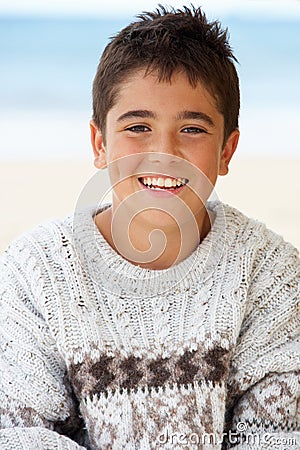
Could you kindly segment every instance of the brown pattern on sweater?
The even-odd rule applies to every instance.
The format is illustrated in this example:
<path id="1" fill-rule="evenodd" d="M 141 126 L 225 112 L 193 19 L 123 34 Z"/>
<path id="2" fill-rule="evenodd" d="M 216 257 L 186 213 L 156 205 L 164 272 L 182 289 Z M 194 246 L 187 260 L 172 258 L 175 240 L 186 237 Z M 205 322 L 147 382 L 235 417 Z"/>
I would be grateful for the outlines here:
<path id="1" fill-rule="evenodd" d="M 202 385 L 177 386 L 154 389 L 149 392 L 144 391 L 118 392 L 112 395 L 88 398 L 82 404 L 82 409 L 87 421 L 87 427 L 91 436 L 91 450 L 107 449 L 132 448 L 156 448 L 160 450 L 204 450 L 205 446 L 201 446 L 201 441 L 194 445 L 188 438 L 192 435 L 200 437 L 205 434 L 215 432 L 221 435 L 222 431 L 222 422 L 217 421 L 223 411 L 219 409 L 219 399 L 225 395 L 225 384 L 219 384 L 214 387 L 215 396 L 211 399 L 211 385 L 203 383 Z M 187 444 L 183 446 L 182 439 L 187 439 Z"/>
<path id="2" fill-rule="evenodd" d="M 43 419 L 33 408 L 29 407 L 23 407 L 19 406 L 13 409 L 4 408 L 0 406 L 0 428 L 27 427 L 49 427 L 47 420 Z M 15 414 L 16 410 L 18 411 L 18 415 Z M 13 401 L 13 407 L 15 404 Z"/>
<path id="3" fill-rule="evenodd" d="M 243 422 L 252 433 L 260 432 L 262 430 L 266 430 L 269 432 L 291 432 L 299 429 L 299 424 L 296 417 L 297 401 L 298 394 L 297 389 L 298 384 L 296 378 L 300 379 L 300 374 L 294 370 L 294 372 L 283 374 L 270 373 L 261 380 L 259 384 L 255 384 L 249 389 L 245 391 L 235 390 L 231 389 L 231 396 L 227 395 L 227 409 L 225 419 L 225 431 L 231 430 L 235 433 L 238 422 Z M 227 447 L 224 443 L 224 449 L 231 448 L 229 443 Z"/>
<path id="4" fill-rule="evenodd" d="M 213 424 L 211 419 L 212 415 L 212 405 L 210 396 L 208 396 L 208 397 L 203 408 L 203 413 L 201 418 L 202 422 L 205 432 L 209 434 L 213 433 Z"/>
<path id="5" fill-rule="evenodd" d="M 73 364 L 69 367 L 69 377 L 77 397 L 79 400 L 87 396 L 112 392 L 127 390 L 127 391 L 141 389 L 152 388 L 156 389 L 168 385 L 187 385 L 195 382 L 204 381 L 218 382 L 225 381 L 227 377 L 231 352 L 218 346 L 208 351 L 204 351 L 200 346 L 197 350 L 187 350 L 180 356 L 174 355 L 168 358 L 157 357 L 157 359 L 141 358 L 130 355 L 127 359 L 117 354 L 113 357 L 105 355 L 101 356 L 96 362 L 86 357 L 83 363 Z"/>
<path id="6" fill-rule="evenodd" d="M 276 413 L 278 419 L 285 420 L 287 416 L 286 405 L 290 404 L 288 399 L 292 399 L 294 395 L 291 390 L 291 386 L 281 377 L 270 374 L 260 383 L 260 390 L 262 390 L 262 386 L 264 386 L 264 395 L 257 396 L 255 385 L 243 398 L 235 409 L 235 415 L 238 417 L 261 417 L 266 421 L 274 422 L 274 413 Z"/>

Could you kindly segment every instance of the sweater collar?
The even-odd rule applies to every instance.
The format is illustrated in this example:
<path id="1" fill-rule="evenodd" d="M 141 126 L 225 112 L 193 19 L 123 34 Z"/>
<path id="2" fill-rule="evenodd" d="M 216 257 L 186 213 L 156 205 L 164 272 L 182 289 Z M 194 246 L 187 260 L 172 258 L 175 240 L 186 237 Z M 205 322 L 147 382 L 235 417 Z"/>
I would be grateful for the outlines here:
<path id="1" fill-rule="evenodd" d="M 208 202 L 206 206 L 212 221 L 212 228 L 192 254 L 178 264 L 163 270 L 153 270 L 140 267 L 131 263 L 118 254 L 106 241 L 94 222 L 95 215 L 110 205 L 104 205 L 97 207 L 92 207 L 76 212 L 72 218 L 73 243 L 83 269 L 94 282 L 103 288 L 109 293 L 116 295 L 123 295 L 131 297 L 151 297 L 164 294 L 169 291 L 183 288 L 187 290 L 198 282 L 203 282 L 212 275 L 224 252 L 226 239 L 226 218 L 224 206 L 220 201 Z"/>

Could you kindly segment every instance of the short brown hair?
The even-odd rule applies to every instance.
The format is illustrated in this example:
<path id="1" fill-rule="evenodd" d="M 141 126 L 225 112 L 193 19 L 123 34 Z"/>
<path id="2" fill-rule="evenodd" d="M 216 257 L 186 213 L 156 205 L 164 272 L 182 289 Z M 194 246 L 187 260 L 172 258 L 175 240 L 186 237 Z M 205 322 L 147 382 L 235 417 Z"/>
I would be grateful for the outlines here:
<path id="1" fill-rule="evenodd" d="M 154 12 L 146 12 L 137 16 L 137 20 L 126 27 L 113 37 L 102 54 L 93 85 L 93 120 L 105 135 L 106 117 L 108 112 L 115 104 L 120 84 L 135 71 L 145 68 L 147 73 L 157 72 L 159 81 L 171 81 L 173 71 L 183 71 L 187 76 L 192 86 L 196 86 L 197 82 L 203 82 L 216 101 L 217 108 L 224 118 L 224 143 L 234 129 L 238 128 L 238 120 L 240 103 L 239 82 L 234 62 L 237 61 L 228 42 L 227 29 L 223 30 L 218 21 L 209 22 L 201 9 L 193 6 L 180 9 L 168 9 L 160 5 Z"/>

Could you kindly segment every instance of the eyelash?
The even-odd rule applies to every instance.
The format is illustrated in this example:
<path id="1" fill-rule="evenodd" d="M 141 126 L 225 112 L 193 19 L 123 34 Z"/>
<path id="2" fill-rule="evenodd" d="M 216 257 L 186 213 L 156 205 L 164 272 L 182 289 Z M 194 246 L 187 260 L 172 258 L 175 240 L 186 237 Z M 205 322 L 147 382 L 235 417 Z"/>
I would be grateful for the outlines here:
<path id="1" fill-rule="evenodd" d="M 126 128 L 126 131 L 129 131 L 135 133 L 142 133 L 146 132 L 151 131 L 147 126 L 141 125 L 136 125 Z M 198 134 L 207 133 L 204 129 L 197 127 L 188 127 L 181 130 L 182 133 L 191 134 Z M 185 131 L 188 130 L 190 131 Z"/>
<path id="2" fill-rule="evenodd" d="M 126 128 L 126 131 L 130 131 L 134 133 L 138 133 L 150 131 L 150 130 L 147 126 L 141 125 L 136 125 Z"/>
<path id="3" fill-rule="evenodd" d="M 203 129 L 198 127 L 188 127 L 181 130 L 182 133 L 191 134 L 198 134 L 205 133 L 207 132 Z M 189 131 L 184 131 L 186 130 L 191 130 Z"/>

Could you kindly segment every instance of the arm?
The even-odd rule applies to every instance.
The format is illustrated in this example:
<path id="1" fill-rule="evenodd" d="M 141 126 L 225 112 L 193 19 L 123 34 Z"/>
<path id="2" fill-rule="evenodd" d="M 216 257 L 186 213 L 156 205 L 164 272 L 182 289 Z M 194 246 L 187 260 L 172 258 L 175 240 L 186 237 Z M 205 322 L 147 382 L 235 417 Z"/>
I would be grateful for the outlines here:
<path id="1" fill-rule="evenodd" d="M 233 360 L 229 384 L 229 399 L 227 411 L 227 431 L 232 430 L 233 434 L 230 439 L 227 435 L 227 447 L 236 450 L 267 450 L 276 449 L 295 450 L 300 448 L 299 423 L 299 409 L 299 380 L 300 358 L 299 327 L 299 262 L 296 250 L 282 241 L 263 257 L 263 262 L 257 266 L 249 291 L 248 304 Z"/>
<path id="2" fill-rule="evenodd" d="M 11 429 L 0 430 L 0 449 L 3 450 L 74 450 L 85 449 L 68 438 L 50 430 L 45 428 L 35 427 L 25 428 L 18 427 Z"/>
<path id="3" fill-rule="evenodd" d="M 8 252 L 0 258 L 0 431 L 0 450 L 6 450 L 33 449 L 38 450 L 55 450 L 61 449 L 78 450 L 84 448 L 66 436 L 60 435 L 56 430 L 73 436 L 80 425 L 78 421 L 78 412 L 65 376 L 66 369 L 63 361 L 56 348 L 55 343 L 43 318 L 31 297 L 26 271 L 18 261 Z"/>

